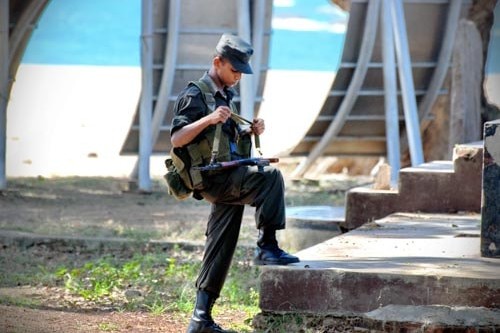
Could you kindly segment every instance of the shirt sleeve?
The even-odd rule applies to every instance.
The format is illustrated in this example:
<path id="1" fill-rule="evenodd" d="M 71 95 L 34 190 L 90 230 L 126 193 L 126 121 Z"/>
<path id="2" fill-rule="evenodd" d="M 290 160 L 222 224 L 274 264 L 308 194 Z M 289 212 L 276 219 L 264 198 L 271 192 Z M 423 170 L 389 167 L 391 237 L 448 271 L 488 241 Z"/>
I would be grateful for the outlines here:
<path id="1" fill-rule="evenodd" d="M 196 87 L 189 87 L 181 93 L 178 98 L 175 104 L 174 109 L 174 116 L 172 120 L 171 129 L 171 135 L 175 132 L 183 127 L 196 121 L 206 115 L 206 107 L 203 101 L 201 93 Z"/>

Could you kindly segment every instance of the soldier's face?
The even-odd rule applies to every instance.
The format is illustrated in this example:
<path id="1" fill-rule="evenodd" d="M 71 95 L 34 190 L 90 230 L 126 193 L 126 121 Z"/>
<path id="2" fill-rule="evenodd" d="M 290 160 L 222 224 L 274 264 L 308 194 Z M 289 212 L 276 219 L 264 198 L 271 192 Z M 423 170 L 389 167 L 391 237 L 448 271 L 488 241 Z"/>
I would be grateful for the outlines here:
<path id="1" fill-rule="evenodd" d="M 217 76 L 218 74 L 219 79 L 224 86 L 231 87 L 235 86 L 239 81 L 241 79 L 242 73 L 234 69 L 234 68 L 228 60 L 220 58 L 216 62 Z"/>

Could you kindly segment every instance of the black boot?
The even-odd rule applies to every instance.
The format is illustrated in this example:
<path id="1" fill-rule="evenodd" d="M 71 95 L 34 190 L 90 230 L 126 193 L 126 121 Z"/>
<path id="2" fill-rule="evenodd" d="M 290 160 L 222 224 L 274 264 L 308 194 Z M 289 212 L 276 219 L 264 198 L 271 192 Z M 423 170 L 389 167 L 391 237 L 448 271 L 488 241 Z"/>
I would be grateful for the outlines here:
<path id="1" fill-rule="evenodd" d="M 195 308 L 189 325 L 186 333 L 235 333 L 237 332 L 222 329 L 220 326 L 215 323 L 211 315 L 212 309 L 217 297 L 205 291 L 200 290 L 197 292 L 196 303 Z"/>
<path id="2" fill-rule="evenodd" d="M 257 243 L 258 247 L 257 246 L 256 254 L 254 260 L 254 264 L 259 265 L 286 265 L 292 263 L 296 263 L 300 261 L 298 257 L 291 255 L 279 248 L 278 243 L 276 239 L 276 230 L 270 229 L 260 229 Z"/>

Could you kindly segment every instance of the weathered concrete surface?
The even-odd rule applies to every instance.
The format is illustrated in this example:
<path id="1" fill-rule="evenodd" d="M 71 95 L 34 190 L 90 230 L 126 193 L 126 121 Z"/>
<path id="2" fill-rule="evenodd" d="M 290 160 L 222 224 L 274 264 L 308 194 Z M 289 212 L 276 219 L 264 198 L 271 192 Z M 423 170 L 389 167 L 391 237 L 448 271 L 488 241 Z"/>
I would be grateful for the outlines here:
<path id="1" fill-rule="evenodd" d="M 483 189 L 482 216 L 481 239 L 481 254 L 486 257 L 500 258 L 500 120 L 486 123 L 484 132 L 485 142 L 484 162 L 483 173 Z"/>
<path id="2" fill-rule="evenodd" d="M 439 214 L 395 214 L 297 253 L 302 261 L 298 264 L 281 267 L 266 267 L 262 268 L 260 308 L 265 312 L 320 313 L 365 313 L 389 305 L 404 305 L 421 306 L 434 305 L 500 308 L 500 261 L 481 257 L 479 249 L 480 218 L 478 214 L 449 215 Z"/>
<path id="3" fill-rule="evenodd" d="M 477 333 L 475 332 L 490 333 L 498 332 L 500 325 L 500 311 L 492 309 L 465 307 L 433 306 L 417 306 L 391 305 L 363 314 L 289 314 L 261 313 L 254 317 L 253 327 L 269 333 L 280 332 L 346 332 L 413 332 L 418 333 L 429 332 Z"/>
<path id="4" fill-rule="evenodd" d="M 409 212 L 448 213 L 464 211 L 480 212 L 481 206 L 481 190 L 483 147 L 482 142 L 459 145 L 454 148 L 453 161 L 435 161 L 414 167 L 405 168 L 400 171 L 398 188 L 389 190 L 378 190 L 368 187 L 360 187 L 352 189 L 346 194 L 346 220 L 342 227 L 353 230 L 367 222 L 382 218 L 394 212 Z"/>
<path id="5" fill-rule="evenodd" d="M 500 311 L 495 310 L 491 311 L 485 308 L 458 307 L 438 306 L 407 306 L 391 305 L 370 312 L 365 314 L 365 317 L 385 323 L 385 326 L 393 326 L 398 325 L 403 326 L 404 323 L 428 323 L 429 328 L 448 328 L 455 326 L 457 329 L 461 327 L 500 327 Z"/>

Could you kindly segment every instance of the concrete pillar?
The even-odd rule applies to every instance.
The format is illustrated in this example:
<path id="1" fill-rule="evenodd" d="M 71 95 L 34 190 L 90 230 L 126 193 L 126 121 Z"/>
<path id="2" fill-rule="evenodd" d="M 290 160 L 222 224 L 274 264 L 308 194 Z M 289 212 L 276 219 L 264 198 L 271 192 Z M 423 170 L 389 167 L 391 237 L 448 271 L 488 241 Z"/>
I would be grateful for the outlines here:
<path id="1" fill-rule="evenodd" d="M 500 119 L 495 121 L 487 122 L 484 127 L 484 147 L 483 170 L 482 203 L 481 230 L 481 255 L 485 257 L 500 258 Z"/>
<path id="2" fill-rule="evenodd" d="M 451 105 L 450 118 L 449 151 L 452 152 L 456 144 L 472 142 L 477 141 L 481 139 L 481 92 L 483 63 L 482 58 L 482 46 L 481 37 L 474 23 L 467 20 L 461 20 L 456 36 L 456 40 L 453 58 L 452 77 Z"/>

